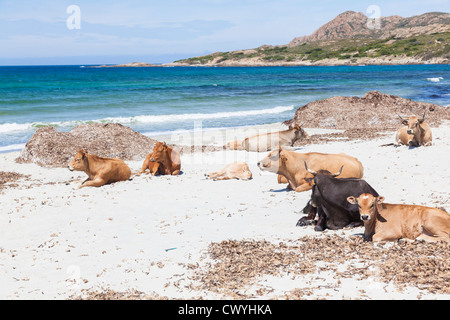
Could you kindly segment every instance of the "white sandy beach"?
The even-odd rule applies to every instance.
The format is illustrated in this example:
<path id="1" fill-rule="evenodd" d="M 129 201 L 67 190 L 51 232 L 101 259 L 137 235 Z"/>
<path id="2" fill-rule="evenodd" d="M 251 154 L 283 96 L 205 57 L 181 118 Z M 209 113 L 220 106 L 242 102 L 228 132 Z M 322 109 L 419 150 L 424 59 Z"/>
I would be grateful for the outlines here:
<path id="1" fill-rule="evenodd" d="M 303 216 L 300 212 L 310 197 L 310 192 L 296 193 L 277 183 L 276 174 L 261 172 L 255 164 L 268 153 L 223 150 L 218 152 L 186 154 L 181 156 L 183 175 L 153 177 L 141 175 L 130 181 L 116 183 L 98 188 L 76 188 L 85 177 L 84 172 L 71 172 L 64 168 L 47 169 L 33 164 L 19 164 L 14 161 L 19 152 L 0 154 L 0 171 L 16 172 L 30 176 L 18 181 L 18 186 L 0 189 L 1 208 L 0 219 L 1 230 L 0 241 L 0 299 L 64 299 L 85 294 L 87 289 L 95 290 L 110 289 L 117 291 L 135 290 L 168 298 L 195 299 L 221 299 L 229 297 L 218 293 L 192 290 L 192 270 L 185 266 L 199 264 L 201 269 L 208 262 L 213 262 L 207 254 L 209 243 L 227 240 L 265 240 L 276 244 L 304 236 L 317 237 L 336 235 L 343 238 L 358 237 L 363 231 L 363 227 L 346 230 L 315 232 L 312 227 L 296 227 L 296 221 Z M 450 195 L 448 158 L 450 154 L 450 122 L 433 129 L 433 146 L 416 148 L 400 147 L 379 147 L 379 145 L 393 142 L 394 132 L 390 132 L 381 138 L 368 141 L 340 141 L 297 148 L 297 152 L 347 153 L 358 158 L 365 167 L 364 178 L 390 203 L 403 203 L 443 207 L 450 213 Z M 307 298 L 350 299 L 449 299 L 450 295 L 430 292 L 410 285 L 401 290 L 392 283 L 386 283 L 375 277 L 362 280 L 347 278 L 338 281 L 329 273 L 323 272 L 319 274 L 262 276 L 256 281 L 267 289 L 261 296 L 254 292 L 257 286 L 241 289 L 259 299 L 278 298 L 297 288 L 317 288 Z M 226 164 L 237 160 L 246 161 L 253 173 L 253 180 L 205 181 L 204 174 L 221 168 Z M 220 145 L 236 132 L 229 135 L 215 131 L 207 131 L 207 141 Z M 128 162 L 132 170 L 138 170 L 143 162 Z M 249 132 L 242 127 L 235 137 L 243 137 Z M 305 128 L 308 134 L 330 131 Z M 187 144 L 186 141 L 172 141 L 168 136 L 160 138 L 173 143 Z M 281 124 L 273 124 L 269 129 L 281 129 Z"/>

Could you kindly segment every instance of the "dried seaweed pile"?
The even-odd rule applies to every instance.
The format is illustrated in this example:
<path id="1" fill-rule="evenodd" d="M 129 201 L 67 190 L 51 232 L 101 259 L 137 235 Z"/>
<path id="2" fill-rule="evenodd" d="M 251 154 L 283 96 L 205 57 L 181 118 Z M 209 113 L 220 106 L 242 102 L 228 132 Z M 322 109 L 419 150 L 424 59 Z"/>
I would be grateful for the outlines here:
<path id="1" fill-rule="evenodd" d="M 68 298 L 71 300 L 167 300 L 167 297 L 162 297 L 155 293 L 146 293 L 135 290 L 121 291 L 117 291 L 107 288 L 108 289 L 91 290 L 82 290 L 82 295 L 74 295 Z"/>
<path id="2" fill-rule="evenodd" d="M 0 171 L 0 190 L 7 187 L 17 187 L 16 181 L 23 178 L 29 178 L 29 175 L 25 175 L 14 172 L 8 172 Z"/>
<path id="3" fill-rule="evenodd" d="M 278 275 L 301 276 L 307 274 L 325 271 L 333 271 L 335 279 L 346 278 L 364 279 L 370 277 L 382 282 L 392 282 L 400 289 L 406 286 L 413 286 L 435 293 L 450 293 L 450 255 L 448 245 L 443 243 L 401 242 L 393 244 L 376 244 L 369 242 L 364 242 L 360 236 L 347 239 L 335 235 L 323 238 L 305 237 L 286 243 L 273 244 L 266 241 L 237 241 L 229 240 L 218 243 L 212 243 L 209 247 L 209 256 L 217 262 L 208 265 L 206 269 L 198 270 L 192 280 L 201 282 L 200 289 L 211 291 L 236 298 L 252 298 L 244 293 L 249 287 L 258 283 L 263 275 Z M 322 262 L 319 267 L 316 262 Z"/>
<path id="4" fill-rule="evenodd" d="M 305 127 L 316 128 L 352 129 L 357 128 L 362 129 L 373 128 L 382 131 L 397 129 L 401 124 L 399 120 L 398 115 L 406 117 L 413 115 L 422 116 L 426 110 L 426 121 L 433 127 L 438 126 L 443 120 L 450 120 L 450 108 L 428 103 L 414 101 L 396 96 L 382 93 L 377 91 L 371 91 L 366 93 L 363 97 L 353 97 L 337 96 L 326 99 L 311 102 L 297 109 L 293 119 L 285 121 L 284 124 L 289 125 L 296 123 L 303 123 Z"/>

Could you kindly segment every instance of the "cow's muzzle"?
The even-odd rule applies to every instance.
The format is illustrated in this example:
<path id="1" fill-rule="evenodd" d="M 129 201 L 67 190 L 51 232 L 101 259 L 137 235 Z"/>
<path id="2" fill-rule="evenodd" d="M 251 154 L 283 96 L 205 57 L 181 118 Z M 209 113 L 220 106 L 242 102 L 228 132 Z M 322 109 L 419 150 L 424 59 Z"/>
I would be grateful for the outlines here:
<path id="1" fill-rule="evenodd" d="M 361 219 L 364 221 L 366 221 L 370 220 L 370 216 L 368 215 L 361 215 Z"/>
<path id="2" fill-rule="evenodd" d="M 71 166 L 67 166 L 67 167 L 70 171 L 74 171 L 74 170 Z"/>
<path id="3" fill-rule="evenodd" d="M 407 134 L 414 135 L 415 134 L 414 130 L 409 129 L 405 132 L 407 132 Z"/>

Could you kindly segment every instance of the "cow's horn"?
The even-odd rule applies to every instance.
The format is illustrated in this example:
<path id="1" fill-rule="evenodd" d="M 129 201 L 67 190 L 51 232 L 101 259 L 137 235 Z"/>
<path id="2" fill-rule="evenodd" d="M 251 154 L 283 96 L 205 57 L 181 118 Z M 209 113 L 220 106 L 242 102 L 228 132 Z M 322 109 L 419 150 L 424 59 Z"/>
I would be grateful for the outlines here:
<path id="1" fill-rule="evenodd" d="M 405 121 L 400 115 L 397 116 L 400 118 L 402 122 Z"/>
<path id="2" fill-rule="evenodd" d="M 317 176 L 317 172 L 309 169 L 307 165 L 306 161 L 304 161 L 305 167 L 306 170 L 310 173 L 315 176 L 316 174 Z"/>
<path id="3" fill-rule="evenodd" d="M 339 176 L 341 174 L 343 167 L 343 165 L 342 165 L 339 171 L 339 172 L 332 174 L 333 177 Z"/>
<path id="4" fill-rule="evenodd" d="M 424 121 L 426 113 L 426 111 L 425 109 L 423 116 L 422 117 L 422 121 Z"/>

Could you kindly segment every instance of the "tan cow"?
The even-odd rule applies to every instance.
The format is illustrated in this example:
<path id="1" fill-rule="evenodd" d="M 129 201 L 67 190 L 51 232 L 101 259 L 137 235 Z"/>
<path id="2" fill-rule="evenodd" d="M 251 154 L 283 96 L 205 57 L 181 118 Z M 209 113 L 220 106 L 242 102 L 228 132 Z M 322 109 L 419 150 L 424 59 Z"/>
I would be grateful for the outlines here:
<path id="1" fill-rule="evenodd" d="M 295 124 L 294 126 L 290 126 L 287 130 L 276 132 L 258 134 L 254 136 L 246 138 L 243 141 L 239 140 L 232 141 L 227 143 L 224 147 L 225 149 L 240 150 L 252 151 L 259 152 L 263 152 L 272 150 L 277 147 L 282 146 L 288 146 L 292 147 L 295 142 L 300 139 L 307 136 L 306 132 L 301 127 L 301 125 Z"/>
<path id="2" fill-rule="evenodd" d="M 252 174 L 246 162 L 234 162 L 234 163 L 228 164 L 222 169 L 219 171 L 207 174 L 205 174 L 206 177 L 215 181 L 220 180 L 236 179 L 243 180 L 248 180 L 252 179 Z"/>
<path id="3" fill-rule="evenodd" d="M 362 178 L 364 169 L 360 161 L 356 158 L 347 155 L 343 153 L 337 154 L 330 154 L 311 152 L 313 153 L 299 153 L 277 148 L 270 153 L 257 164 L 261 170 L 276 173 L 282 176 L 288 181 L 290 188 L 298 192 L 306 191 L 312 189 L 311 184 L 304 178 L 311 178 L 314 176 L 305 169 L 305 160 L 308 164 L 308 166 L 312 171 L 327 170 L 331 172 L 338 172 L 343 165 L 343 169 L 338 178 L 346 178 L 351 177 L 358 178 Z"/>
<path id="4" fill-rule="evenodd" d="M 98 156 L 89 154 L 81 148 L 67 167 L 71 171 L 84 171 L 89 177 L 78 187 L 80 188 L 90 186 L 95 187 L 99 187 L 109 183 L 120 181 L 125 181 L 129 179 L 131 175 L 131 169 L 120 159 L 114 158 L 114 159 L 98 157 Z"/>
<path id="5" fill-rule="evenodd" d="M 180 155 L 178 151 L 174 149 L 167 146 L 165 142 L 157 142 L 154 147 L 152 152 L 145 159 L 141 169 L 138 174 L 144 173 L 148 169 L 152 175 L 180 175 L 181 165 Z"/>
<path id="6" fill-rule="evenodd" d="M 397 131 L 395 139 L 395 145 L 399 145 L 401 144 L 413 147 L 422 146 L 431 146 L 432 142 L 432 134 L 431 129 L 427 122 L 424 121 L 425 117 L 425 112 L 422 118 L 415 116 L 411 116 L 406 120 L 399 116 L 402 121 L 403 126 Z"/>
<path id="7" fill-rule="evenodd" d="M 366 240 L 379 241 L 394 241 L 402 238 L 412 240 L 416 239 L 434 242 L 441 240 L 450 243 L 450 215 L 446 212 L 440 209 L 416 205 L 393 204 L 383 203 L 385 198 L 381 196 L 375 197 L 369 193 L 365 193 L 356 198 L 352 196 L 347 198 L 348 202 L 354 204 L 358 204 L 361 218 L 364 222 L 365 228 L 364 236 Z"/>

